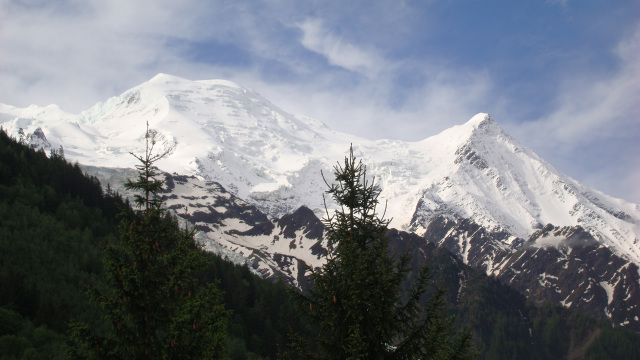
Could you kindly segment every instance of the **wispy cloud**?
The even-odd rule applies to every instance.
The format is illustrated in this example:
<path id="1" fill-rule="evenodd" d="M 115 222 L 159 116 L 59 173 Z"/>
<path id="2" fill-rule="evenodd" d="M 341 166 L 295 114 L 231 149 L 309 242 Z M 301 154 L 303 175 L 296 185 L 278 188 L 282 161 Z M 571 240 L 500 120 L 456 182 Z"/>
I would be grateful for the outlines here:
<path id="1" fill-rule="evenodd" d="M 82 110 L 92 103 L 130 87 L 131 82 L 147 79 L 160 68 L 166 67 L 179 60 L 177 56 L 164 51 L 165 36 L 188 36 L 190 30 L 173 19 L 181 14 L 177 9 L 157 7 L 153 3 L 133 5 L 129 2 L 46 2 L 26 8 L 14 2 L 2 2 L 0 11 L 3 15 L 0 36 L 0 46 L 4 55 L 0 60 L 0 81 L 4 84 L 11 84 L 10 88 L 3 86 L 1 101 L 23 106 L 33 103 L 44 104 L 55 102 L 73 111 Z"/>
<path id="2" fill-rule="evenodd" d="M 616 50 L 620 63 L 618 71 L 611 75 L 604 75 L 592 77 L 583 75 L 579 78 L 565 79 L 558 98 L 555 110 L 547 116 L 530 124 L 530 127 L 540 129 L 568 146 L 575 146 L 596 134 L 603 135 L 611 135 L 623 128 L 630 129 L 640 126 L 639 120 L 635 115 L 640 114 L 640 69 L 640 31 L 636 31 L 632 37 L 623 41 Z"/>
<path id="3" fill-rule="evenodd" d="M 313 116 L 338 130 L 364 137 L 420 140 L 466 120 L 478 112 L 490 112 L 509 131 L 562 170 L 605 191 L 625 187 L 616 194 L 640 202 L 639 190 L 631 180 L 640 180 L 638 159 L 620 153 L 640 152 L 638 148 L 640 34 L 639 30 L 616 47 L 617 63 L 600 67 L 582 61 L 584 68 L 572 73 L 572 60 L 599 57 L 602 47 L 591 46 L 589 36 L 577 39 L 591 51 L 582 52 L 583 48 L 563 49 L 574 41 L 548 42 L 544 39 L 555 31 L 538 32 L 536 26 L 575 26 L 561 36 L 579 36 L 582 23 L 592 24 L 582 13 L 579 21 L 565 21 L 566 10 L 543 3 L 535 6 L 540 20 L 524 30 L 509 21 L 501 22 L 500 16 L 480 23 L 471 10 L 487 12 L 486 5 L 474 9 L 448 2 L 383 2 L 357 1 L 324 3 L 279 1 L 187 0 L 178 2 L 167 0 L 60 1 L 25 2 L 0 0 L 0 102 L 18 106 L 56 104 L 69 111 L 78 112 L 164 72 L 191 79 L 224 78 L 255 89 L 287 111 Z M 596 40 L 607 46 L 621 35 L 625 26 L 615 27 L 611 19 L 589 34 L 610 34 Z M 560 53 L 545 63 L 542 71 L 527 72 L 541 65 L 525 63 L 546 50 Z M 514 28 L 520 31 L 517 43 L 500 34 Z M 542 102 L 517 93 L 522 88 L 525 94 L 546 93 Z M 609 168 L 587 163 L 585 152 L 601 152 L 589 155 Z M 555 0 L 554 4 L 578 7 L 578 3 Z M 498 9 L 521 15 L 517 6 Z"/>
<path id="4" fill-rule="evenodd" d="M 638 202 L 640 198 L 640 190 L 637 185 L 640 181 L 640 161 L 637 156 L 640 152 L 640 68 L 640 26 L 636 26 L 636 30 L 627 38 L 623 39 L 613 51 L 618 57 L 617 71 L 598 74 L 587 75 L 583 73 L 563 78 L 554 108 L 539 119 L 518 124 L 513 129 L 517 136 L 523 139 L 545 157 L 561 165 L 563 170 L 571 172 L 591 185 L 610 193 Z M 588 166 L 579 167 L 587 162 L 592 162 L 591 167 L 599 166 L 601 171 L 596 171 Z M 616 177 L 619 181 L 611 181 Z"/>
<path id="5" fill-rule="evenodd" d="M 466 121 L 478 112 L 487 111 L 486 104 L 499 102 L 499 96 L 493 96 L 491 92 L 493 85 L 489 75 L 483 72 L 461 71 L 445 67 L 423 68 L 415 64 L 396 64 L 389 62 L 390 66 L 373 79 L 346 85 L 341 78 L 344 74 L 332 73 L 316 77 L 313 82 L 275 84 L 263 82 L 255 82 L 255 78 L 237 80 L 241 83 L 253 82 L 253 86 L 275 103 L 289 111 L 309 116 L 323 121 L 336 130 L 371 139 L 389 138 L 410 141 L 420 141 L 449 127 Z M 402 81 L 398 81 L 398 76 L 404 76 L 406 70 L 422 80 L 410 87 Z"/>
<path id="6" fill-rule="evenodd" d="M 330 64 L 337 66 L 372 77 L 376 75 L 384 65 L 384 61 L 373 51 L 366 51 L 346 41 L 324 28 L 322 20 L 318 19 L 309 19 L 297 25 L 303 33 L 301 43 L 306 48 L 325 57 Z"/>

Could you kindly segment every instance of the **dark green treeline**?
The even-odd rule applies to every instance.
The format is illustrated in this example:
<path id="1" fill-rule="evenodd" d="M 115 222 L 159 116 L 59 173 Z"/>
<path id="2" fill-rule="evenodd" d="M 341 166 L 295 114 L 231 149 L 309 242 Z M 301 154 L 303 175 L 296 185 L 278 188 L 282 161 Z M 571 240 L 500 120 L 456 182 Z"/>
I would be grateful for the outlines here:
<path id="1" fill-rule="evenodd" d="M 123 210 L 132 211 L 128 203 L 117 194 L 102 191 L 97 179 L 84 176 L 79 166 L 70 164 L 60 155 L 36 151 L 18 143 L 0 130 L 0 359 L 64 359 L 67 325 L 73 319 L 98 326 L 98 314 L 89 303 L 87 287 L 105 287 L 101 245 L 118 240 L 116 215 Z M 535 306 L 510 288 L 487 276 L 470 270 L 462 298 L 453 290 L 447 292 L 450 314 L 455 315 L 457 327 L 472 324 L 475 345 L 481 352 L 480 359 L 640 359 L 640 340 L 638 336 L 575 312 L 570 312 L 558 305 Z M 279 349 L 288 341 L 287 335 L 292 330 L 306 337 L 313 332 L 303 326 L 284 286 L 260 279 L 245 267 L 233 265 L 212 254 L 206 254 L 209 264 L 200 276 L 207 281 L 218 280 L 226 309 L 232 312 L 228 327 L 227 353 L 230 359 L 275 359 Z M 446 250 L 433 248 L 429 255 L 434 281 L 454 290 L 459 270 Z"/>
<path id="2" fill-rule="evenodd" d="M 99 315 L 95 307 L 89 304 L 88 288 L 105 289 L 102 246 L 118 241 L 118 214 L 122 211 L 132 211 L 129 203 L 111 191 L 103 192 L 97 179 L 84 176 L 79 166 L 70 164 L 59 154 L 51 153 L 49 157 L 42 151 L 36 151 L 18 143 L 0 130 L 0 359 L 65 359 L 65 345 L 69 321 L 74 320 L 84 322 L 95 328 L 100 328 Z M 199 276 L 206 281 L 218 281 L 223 293 L 223 302 L 231 314 L 228 327 L 227 354 L 232 359 L 262 359 L 275 358 L 279 347 L 288 342 L 287 335 L 292 328 L 307 333 L 301 324 L 284 285 L 271 283 L 254 275 L 248 268 L 232 264 L 213 254 L 205 253 L 208 265 Z"/>

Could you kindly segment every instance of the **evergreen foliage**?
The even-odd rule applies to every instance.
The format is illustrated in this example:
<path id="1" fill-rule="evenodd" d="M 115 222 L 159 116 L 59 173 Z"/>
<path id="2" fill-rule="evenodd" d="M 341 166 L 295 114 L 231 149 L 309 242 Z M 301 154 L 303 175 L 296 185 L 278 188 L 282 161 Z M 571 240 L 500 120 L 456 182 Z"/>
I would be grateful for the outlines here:
<path id="1" fill-rule="evenodd" d="M 220 279 L 220 287 L 225 290 L 223 295 L 226 308 L 232 311 L 228 329 L 229 340 L 227 356 L 233 360 L 258 359 L 275 359 L 279 349 L 289 341 L 288 333 L 293 330 L 308 338 L 310 332 L 290 298 L 287 285 L 283 283 L 275 283 L 257 276 L 246 266 L 234 265 L 213 254 L 206 254 L 211 261 L 211 266 L 203 273 L 205 280 L 214 279 Z"/>
<path id="2" fill-rule="evenodd" d="M 444 289 L 439 288 L 424 302 L 425 295 L 431 286 L 432 278 L 428 267 L 423 267 L 407 292 L 408 296 L 401 296 L 410 269 L 408 265 L 410 258 L 407 254 L 394 258 L 389 251 L 389 238 L 385 236 L 388 223 L 376 214 L 380 189 L 366 178 L 366 170 L 361 161 L 357 163 L 351 147 L 349 156 L 345 158 L 344 165 L 337 164 L 334 174 L 336 182 L 326 191 L 341 208 L 324 219 L 328 234 L 328 243 L 331 250 L 323 267 L 318 270 L 311 269 L 312 286 L 306 294 L 296 294 L 297 302 L 306 310 L 305 314 L 319 326 L 317 358 L 326 359 L 447 359 L 468 358 L 472 356 L 469 332 L 457 333 L 453 330 L 452 321 L 445 313 Z M 311 357 L 311 352 L 298 343 L 298 350 L 305 352 L 304 356 Z"/>
<path id="3" fill-rule="evenodd" d="M 43 151 L 37 151 L 8 137 L 4 131 L 0 131 L 0 329 L 0 359 L 63 359 L 66 324 L 71 317 L 94 324 L 97 316 L 88 306 L 88 297 L 82 284 L 101 283 L 98 274 L 102 272 L 101 253 L 97 243 L 115 241 L 117 234 L 115 214 L 128 206 L 117 193 L 103 194 L 97 179 L 84 176 L 78 166 L 70 164 L 58 155 L 48 158 Z"/>
<path id="4" fill-rule="evenodd" d="M 206 259 L 195 243 L 193 230 L 181 230 L 176 221 L 168 215 L 161 199 L 155 196 L 163 187 L 163 181 L 157 179 L 158 170 L 154 163 L 168 153 L 154 154 L 155 132 L 147 130 L 145 155 L 135 156 L 141 163 L 137 168 L 139 172 L 137 181 L 128 181 L 125 187 L 140 191 L 135 201 L 139 209 L 133 217 L 123 217 L 120 226 L 120 243 L 106 247 L 104 264 L 108 288 L 106 292 L 92 291 L 92 300 L 98 304 L 109 328 L 106 334 L 99 335 L 84 323 L 72 323 L 71 328 L 72 345 L 69 349 L 70 358 L 155 359 L 182 359 L 219 358 L 224 355 L 228 314 L 221 302 L 221 293 L 213 283 L 202 284 L 195 275 L 206 267 Z"/>
<path id="5" fill-rule="evenodd" d="M 118 214 L 124 211 L 134 215 L 128 203 L 109 188 L 104 194 L 96 178 L 85 176 L 78 165 L 70 164 L 57 152 L 52 151 L 49 158 L 43 151 L 37 151 L 10 138 L 4 131 L 0 131 L 0 290 L 0 359 L 65 359 L 65 333 L 71 319 L 84 323 L 101 334 L 107 330 L 99 310 L 90 304 L 86 286 L 104 290 L 106 286 L 103 263 L 103 244 L 115 244 L 118 240 Z M 245 266 L 234 265 L 215 255 L 202 251 L 207 260 L 207 267 L 198 277 L 206 283 L 217 281 L 224 292 L 223 297 L 226 308 L 234 311 L 228 325 L 227 356 L 231 359 L 274 359 L 279 345 L 286 343 L 288 330 L 293 329 L 307 335 L 306 331 L 284 285 L 272 283 L 255 275 Z"/>

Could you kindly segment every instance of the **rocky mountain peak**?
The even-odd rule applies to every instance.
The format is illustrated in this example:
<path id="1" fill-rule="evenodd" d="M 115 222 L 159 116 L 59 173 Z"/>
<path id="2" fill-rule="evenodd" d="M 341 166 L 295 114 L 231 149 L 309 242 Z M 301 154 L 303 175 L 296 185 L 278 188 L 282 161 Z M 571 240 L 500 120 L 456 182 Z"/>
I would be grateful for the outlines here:
<path id="1" fill-rule="evenodd" d="M 485 113 L 479 113 L 475 115 L 470 119 L 466 122 L 464 126 L 468 126 L 479 130 L 483 130 L 488 129 L 492 127 L 499 127 L 497 123 L 489 114 Z"/>
<path id="2" fill-rule="evenodd" d="M 38 127 L 35 131 L 27 136 L 27 141 L 30 146 L 34 148 L 40 149 L 41 148 L 46 150 L 51 149 L 51 143 L 47 139 L 41 127 Z"/>

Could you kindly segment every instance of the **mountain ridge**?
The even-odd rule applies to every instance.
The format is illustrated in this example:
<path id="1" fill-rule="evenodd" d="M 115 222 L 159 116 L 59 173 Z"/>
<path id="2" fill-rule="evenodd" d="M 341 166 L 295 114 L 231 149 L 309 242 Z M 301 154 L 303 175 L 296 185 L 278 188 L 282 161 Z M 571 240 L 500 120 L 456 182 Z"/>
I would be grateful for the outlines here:
<path id="1" fill-rule="evenodd" d="M 257 207 L 271 218 L 279 218 L 305 205 L 318 214 L 322 211 L 324 186 L 320 173 L 328 175 L 353 143 L 355 155 L 361 158 L 382 189 L 381 199 L 387 201 L 387 214 L 396 228 L 423 234 L 431 221 L 441 214 L 454 219 L 469 218 L 492 231 L 507 230 L 513 237 L 502 239 L 506 247 L 517 238 L 526 238 L 549 222 L 559 226 L 581 225 L 603 243 L 640 264 L 640 206 L 608 196 L 585 186 L 561 173 L 503 131 L 488 114 L 478 114 L 464 124 L 456 126 L 418 142 L 403 142 L 389 139 L 372 141 L 333 131 L 320 122 L 285 112 L 255 92 L 224 80 L 192 81 L 160 73 L 150 80 L 76 115 L 67 113 L 54 106 L 21 108 L 0 105 L 2 126 L 15 136 L 21 127 L 31 136 L 39 128 L 53 150 L 64 145 L 65 157 L 82 164 L 111 167 L 132 167 L 136 160 L 128 154 L 140 152 L 147 121 L 158 133 L 159 145 L 172 150 L 171 155 L 157 164 L 163 170 L 219 183 L 233 194 Z"/>

